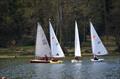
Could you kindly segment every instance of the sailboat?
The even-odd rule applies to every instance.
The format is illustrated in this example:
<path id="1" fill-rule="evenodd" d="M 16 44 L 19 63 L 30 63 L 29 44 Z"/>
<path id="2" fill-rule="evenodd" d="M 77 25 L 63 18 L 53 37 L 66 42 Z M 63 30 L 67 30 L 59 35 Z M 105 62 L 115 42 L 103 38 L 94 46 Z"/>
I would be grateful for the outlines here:
<path id="1" fill-rule="evenodd" d="M 51 56 L 51 51 L 46 37 L 41 25 L 38 23 L 37 24 L 37 30 L 36 41 L 35 54 L 35 59 L 30 61 L 32 63 L 49 63 L 48 57 L 49 59 Z"/>
<path id="2" fill-rule="evenodd" d="M 81 56 L 81 51 L 80 46 L 79 35 L 77 23 L 75 20 L 75 59 L 72 59 L 71 62 L 74 63 L 81 62 L 80 58 Z"/>
<path id="3" fill-rule="evenodd" d="M 92 22 L 90 22 L 90 26 L 91 38 L 92 48 L 92 52 L 94 57 L 95 58 L 90 60 L 93 61 L 103 61 L 105 59 L 98 59 L 97 56 L 104 55 L 108 54 L 108 52 L 102 42 L 94 28 Z"/>
<path id="4" fill-rule="evenodd" d="M 57 59 L 64 58 L 65 56 L 61 47 L 58 41 L 53 29 L 51 22 L 49 21 L 50 34 L 50 38 L 51 52 L 52 58 L 50 62 L 51 63 L 62 63 L 64 61 L 60 60 Z"/>

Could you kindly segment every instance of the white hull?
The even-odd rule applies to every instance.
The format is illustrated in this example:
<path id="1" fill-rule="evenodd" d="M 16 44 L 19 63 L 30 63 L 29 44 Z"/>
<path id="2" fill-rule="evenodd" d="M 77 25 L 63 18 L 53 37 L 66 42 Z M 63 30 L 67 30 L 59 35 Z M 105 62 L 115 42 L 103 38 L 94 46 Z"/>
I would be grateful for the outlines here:
<path id="1" fill-rule="evenodd" d="M 91 59 L 91 61 L 96 62 L 101 62 L 105 60 L 103 59 L 99 59 L 97 60 Z"/>
<path id="2" fill-rule="evenodd" d="M 81 63 L 83 61 L 79 60 L 72 59 L 71 62 L 74 63 Z"/>

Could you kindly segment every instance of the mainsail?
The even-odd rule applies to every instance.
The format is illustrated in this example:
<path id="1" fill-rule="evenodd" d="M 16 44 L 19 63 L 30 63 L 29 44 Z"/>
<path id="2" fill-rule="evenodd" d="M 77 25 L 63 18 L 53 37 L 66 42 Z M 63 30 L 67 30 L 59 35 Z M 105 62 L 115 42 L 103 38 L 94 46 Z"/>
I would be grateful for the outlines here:
<path id="1" fill-rule="evenodd" d="M 79 35 L 77 23 L 75 20 L 75 57 L 81 57 L 81 51 L 80 46 Z"/>
<path id="2" fill-rule="evenodd" d="M 59 58 L 64 57 L 65 56 L 62 50 L 62 48 L 61 48 L 56 36 L 52 27 L 52 25 L 50 21 L 49 20 L 50 33 L 50 40 L 51 46 L 51 50 L 52 54 L 51 52 L 52 56 L 52 57 Z"/>
<path id="3" fill-rule="evenodd" d="M 35 52 L 35 56 L 39 57 L 43 57 L 47 56 L 50 57 L 51 55 L 51 51 L 46 37 L 41 25 L 38 23 L 37 24 L 37 31 L 36 42 L 36 46 L 35 50 L 36 48 Z"/>
<path id="4" fill-rule="evenodd" d="M 92 51 L 93 55 L 104 55 L 108 54 L 107 50 L 106 49 L 98 35 L 94 28 L 92 23 L 90 21 L 90 27 L 91 37 L 92 47 Z"/>

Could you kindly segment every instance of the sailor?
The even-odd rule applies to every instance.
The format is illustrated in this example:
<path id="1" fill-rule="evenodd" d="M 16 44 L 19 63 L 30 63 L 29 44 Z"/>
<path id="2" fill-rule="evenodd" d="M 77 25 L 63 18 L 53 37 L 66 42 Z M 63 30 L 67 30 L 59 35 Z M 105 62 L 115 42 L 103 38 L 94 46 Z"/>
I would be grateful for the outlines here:
<path id="1" fill-rule="evenodd" d="M 53 62 L 57 62 L 59 60 L 57 58 L 53 58 L 51 59 Z"/>
<path id="2" fill-rule="evenodd" d="M 79 57 L 75 57 L 75 60 L 80 60 Z"/>
<path id="3" fill-rule="evenodd" d="M 48 61 L 48 57 L 49 56 L 45 55 L 45 60 Z"/>
<path id="4" fill-rule="evenodd" d="M 94 60 L 98 60 L 99 59 L 95 56 L 94 55 Z"/>

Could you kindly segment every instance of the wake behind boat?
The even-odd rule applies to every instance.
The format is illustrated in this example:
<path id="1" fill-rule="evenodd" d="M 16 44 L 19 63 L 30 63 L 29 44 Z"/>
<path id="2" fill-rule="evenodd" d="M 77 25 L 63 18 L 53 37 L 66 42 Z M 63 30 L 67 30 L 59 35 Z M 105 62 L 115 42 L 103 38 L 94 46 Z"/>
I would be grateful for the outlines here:
<path id="1" fill-rule="evenodd" d="M 51 58 L 51 53 L 50 55 L 51 52 L 47 39 L 41 25 L 38 23 L 37 26 L 37 31 L 36 42 L 35 55 L 35 59 L 34 59 L 29 62 L 34 63 L 50 63 L 49 59 Z"/>
<path id="2" fill-rule="evenodd" d="M 81 54 L 80 43 L 79 39 L 79 35 L 77 23 L 75 20 L 75 59 L 72 59 L 71 62 L 74 63 L 79 63 L 83 61 L 80 60 Z"/>
<path id="3" fill-rule="evenodd" d="M 90 60 L 93 61 L 103 61 L 105 59 L 98 59 L 97 56 L 104 55 L 108 54 L 108 52 L 102 42 L 94 28 L 91 22 L 90 21 L 90 25 L 91 39 L 92 47 L 92 51 L 94 58 Z"/>

